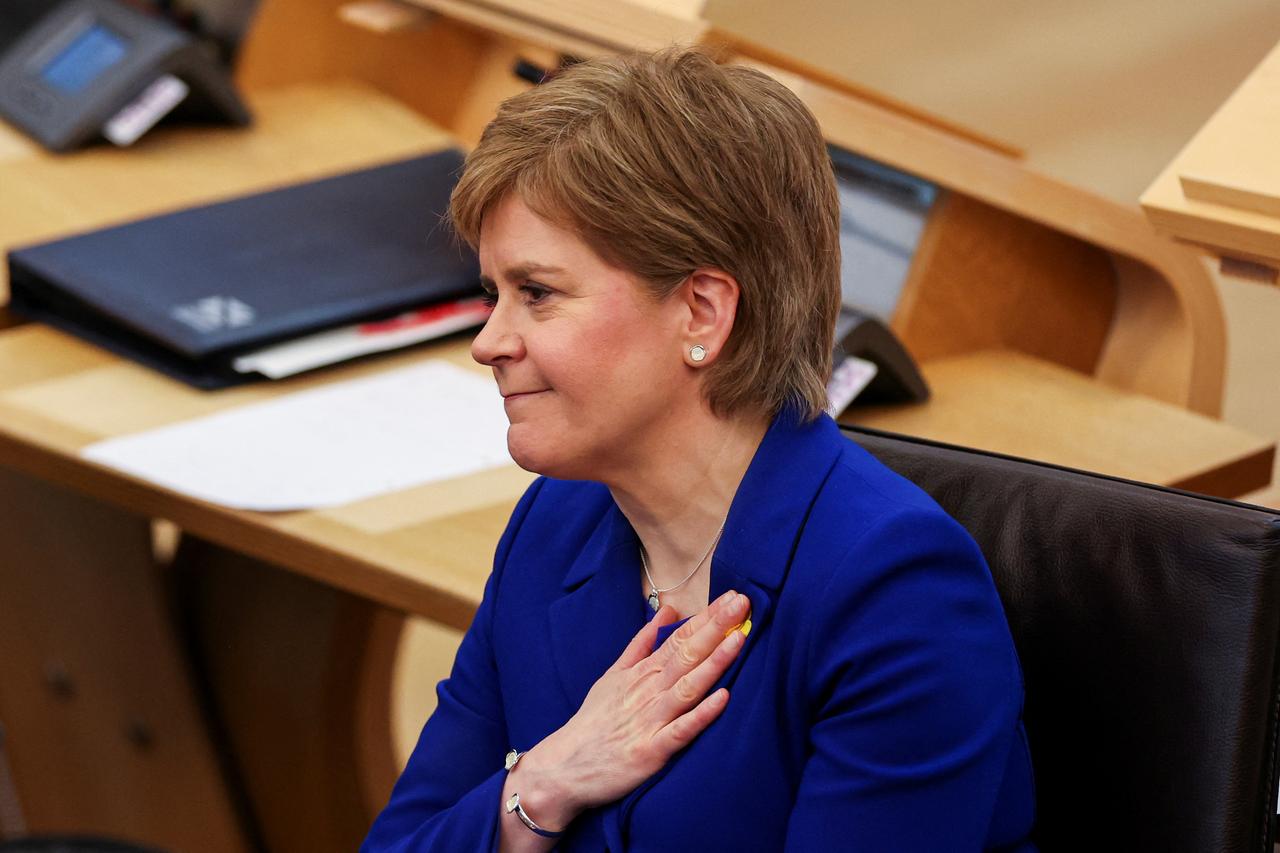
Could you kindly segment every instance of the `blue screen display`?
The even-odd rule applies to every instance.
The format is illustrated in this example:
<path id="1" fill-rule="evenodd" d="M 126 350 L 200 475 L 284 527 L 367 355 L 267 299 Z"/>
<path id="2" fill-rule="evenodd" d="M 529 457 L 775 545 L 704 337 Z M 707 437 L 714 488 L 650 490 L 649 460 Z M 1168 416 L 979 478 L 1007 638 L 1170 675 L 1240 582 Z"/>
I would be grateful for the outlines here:
<path id="1" fill-rule="evenodd" d="M 78 94 L 102 73 L 125 57 L 127 50 L 126 40 L 104 25 L 94 24 L 80 34 L 42 69 L 41 76 L 45 82 L 67 94 Z"/>

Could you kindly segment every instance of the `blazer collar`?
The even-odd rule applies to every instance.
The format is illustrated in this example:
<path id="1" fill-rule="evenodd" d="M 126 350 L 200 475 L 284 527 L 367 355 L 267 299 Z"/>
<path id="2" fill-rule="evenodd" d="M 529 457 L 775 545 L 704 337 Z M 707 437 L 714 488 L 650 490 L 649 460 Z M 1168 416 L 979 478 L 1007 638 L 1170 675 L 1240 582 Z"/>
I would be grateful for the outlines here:
<path id="1" fill-rule="evenodd" d="M 570 590 L 579 586 L 600 571 L 613 565 L 606 557 L 615 552 L 625 551 L 629 548 L 636 552 L 636 567 L 639 572 L 638 552 L 639 539 L 623 513 L 613 501 L 609 499 L 603 515 L 583 548 L 571 564 L 562 581 L 563 589 Z"/>
<path id="2" fill-rule="evenodd" d="M 834 421 L 824 414 L 814 422 L 802 424 L 790 410 L 784 410 L 771 424 L 748 468 L 730 506 L 723 535 L 715 553 L 717 567 L 733 573 L 771 591 L 776 591 L 783 582 L 797 541 L 814 499 L 839 455 L 844 441 Z M 723 590 L 716 590 L 713 583 L 712 600 Z"/>
<path id="3" fill-rule="evenodd" d="M 772 422 L 747 470 L 731 504 L 723 534 L 712 561 L 710 599 L 734 588 L 751 598 L 753 627 L 764 628 L 813 501 L 840 453 L 844 440 L 834 422 L 824 415 L 813 423 L 801 424 L 795 416 L 785 411 Z M 645 605 L 641 593 L 638 537 L 616 504 L 608 500 L 603 515 L 564 577 L 564 594 L 550 605 L 551 642 L 559 675 L 572 708 L 576 708 L 599 675 L 611 665 L 643 622 Z M 744 654 L 722 681 L 732 681 Z M 759 634 L 753 629 L 750 645 Z"/>
<path id="4" fill-rule="evenodd" d="M 603 516 L 571 565 L 564 582 L 566 592 L 549 605 L 550 644 L 557 672 L 567 700 L 570 713 L 579 706 L 596 679 L 614 663 L 633 635 L 643 625 L 645 604 L 641 592 L 638 538 L 617 506 L 610 500 Z"/>
<path id="5" fill-rule="evenodd" d="M 776 590 L 782 583 L 791 554 L 814 498 L 839 454 L 844 441 L 835 422 L 825 415 L 806 425 L 787 409 L 773 420 L 740 483 L 727 515 L 724 532 L 715 552 L 714 563 L 769 590 Z M 605 554 L 630 550 L 638 553 L 639 539 L 617 505 L 611 501 L 594 532 L 563 578 L 565 590 L 576 588 L 601 570 L 618 562 L 604 560 Z"/>

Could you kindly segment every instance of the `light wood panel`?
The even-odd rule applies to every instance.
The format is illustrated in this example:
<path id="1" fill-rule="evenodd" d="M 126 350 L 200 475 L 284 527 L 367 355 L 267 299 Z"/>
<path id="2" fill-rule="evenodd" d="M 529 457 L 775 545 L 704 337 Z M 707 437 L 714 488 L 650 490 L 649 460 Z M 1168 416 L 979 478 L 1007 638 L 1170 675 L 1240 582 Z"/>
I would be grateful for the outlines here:
<path id="1" fill-rule="evenodd" d="M 751 40 L 720 27 L 713 27 L 703 36 L 702 43 L 725 57 L 734 56 L 780 70 L 829 89 L 941 131 L 952 137 L 974 143 L 1011 158 L 1021 158 L 1024 152 L 1017 146 L 954 120 L 950 120 L 878 90 L 855 82 L 856 78 L 836 74 L 805 59 L 809 53 L 789 54 L 769 46 L 777 43 L 772 40 Z"/>
<path id="2" fill-rule="evenodd" d="M 385 804 L 399 770 L 389 732 L 392 668 L 404 616 L 243 555 L 187 536 L 177 550 L 174 566 L 195 638 L 196 656 L 212 701 L 211 711 L 228 734 L 236 777 L 247 792 L 254 823 L 265 848 L 277 853 L 344 853 L 358 848 L 377 811 Z"/>
<path id="3" fill-rule="evenodd" d="M 1273 286 L 1217 274 L 1215 279 L 1222 292 L 1232 334 L 1229 351 L 1228 385 L 1224 403 L 1224 419 L 1246 430 L 1280 441 L 1280 395 L 1277 391 L 1276 367 L 1280 362 L 1280 344 L 1275 331 L 1280 328 L 1280 290 Z M 1273 488 L 1280 489 L 1280 458 L 1273 470 Z M 1217 263 L 1208 267 L 1216 273 Z M 1277 505 L 1272 498 L 1270 505 Z"/>
<path id="4" fill-rule="evenodd" d="M 1280 45 L 1276 46 L 1176 157 L 1142 196 L 1142 206 L 1153 223 L 1170 234 L 1208 246 L 1214 250 L 1280 266 L 1280 160 L 1275 139 L 1280 132 Z"/>
<path id="5" fill-rule="evenodd" d="M 421 29 L 432 21 L 432 13 L 394 0 L 359 0 L 359 2 L 344 2 L 338 9 L 339 16 L 344 22 L 368 29 L 383 35 L 411 30 Z"/>
<path id="6" fill-rule="evenodd" d="M 1110 389 L 1058 365 L 1012 351 L 990 350 L 934 360 L 922 366 L 934 396 L 926 403 L 903 407 L 851 408 L 842 419 L 858 424 L 1135 480 L 1225 496 L 1235 496 L 1264 487 L 1269 481 L 1275 450 L 1274 442 L 1155 400 Z"/>
<path id="7" fill-rule="evenodd" d="M 1242 496 L 1241 500 L 1250 503 L 1276 510 L 1280 510 L 1280 489 L 1276 488 L 1268 488 Z"/>
<path id="8" fill-rule="evenodd" d="M 235 82 L 247 92 L 268 91 L 298 84 L 357 80 L 386 93 L 438 124 L 447 126 L 464 100 L 484 50 L 485 39 L 478 32 L 443 19 L 432 20 L 424 26 L 386 33 L 373 32 L 343 21 L 338 13 L 346 0 L 261 0 L 237 58 Z"/>
<path id="9" fill-rule="evenodd" d="M 791 87 L 816 115 L 828 139 L 837 145 L 933 182 L 953 192 L 1110 253 L 1115 260 L 1117 314 L 1124 318 L 1114 323 L 1096 369 L 1099 379 L 1215 417 L 1220 412 L 1225 358 L 1225 332 L 1219 295 L 1193 252 L 1158 236 L 1137 212 L 1036 173 L 987 148 L 784 71 L 753 62 Z M 1102 281 L 1104 299 L 1108 285 Z"/>
<path id="10" fill-rule="evenodd" d="M 963 3 L 940 3 L 935 0 L 857 3 L 840 0 L 709 0 L 706 14 L 715 26 L 805 60 L 827 72 L 1006 141 L 1024 150 L 1030 167 L 1132 207 L 1143 190 L 1280 37 L 1280 5 L 1273 0 L 1127 0 L 1115 3 L 1077 0 L 1030 4 L 1021 0 L 967 0 Z"/>
<path id="11" fill-rule="evenodd" d="M 395 758 L 398 768 L 403 768 L 412 752 L 423 725 L 437 705 L 436 686 L 450 671 L 462 636 L 461 632 L 422 618 L 411 617 L 406 620 L 396 657 L 392 691 L 392 733 Z"/>
<path id="12" fill-rule="evenodd" d="M 110 506 L 0 467 L 0 698 L 0 715 L 24 826 L 0 826 L 0 839 L 6 831 L 40 834 L 94 833 L 172 850 L 242 853 L 251 849 L 221 767 L 218 750 L 199 703 L 197 689 L 183 656 L 159 569 L 151 559 L 150 524 L 145 517 Z"/>
<path id="13" fill-rule="evenodd" d="M 16 128 L 0 122 L 0 163 L 9 160 L 29 158 L 41 151 L 37 143 L 19 132 Z"/>
<path id="14" fill-rule="evenodd" d="M 629 49 L 652 50 L 674 44 L 696 43 L 707 27 L 694 4 L 653 3 L 623 0 L 601 3 L 596 0 L 543 0 L 536 4 L 511 0 L 405 0 L 490 32 L 580 58 Z"/>
<path id="15" fill-rule="evenodd" d="M 517 62 L 524 60 L 548 69 L 557 67 L 561 54 L 538 42 L 499 36 L 460 19 L 419 9 L 428 18 L 422 25 L 387 31 L 370 31 L 342 17 L 343 0 L 263 0 L 237 62 L 237 82 L 251 92 L 319 81 L 359 80 L 418 112 L 465 144 L 474 144 L 500 102 L 532 85 L 513 74 Z M 309 34 L 305 40 L 294 37 L 301 27 Z"/>
<path id="16" fill-rule="evenodd" d="M 925 360 L 990 348 L 1015 349 L 1093 375 L 1112 327 L 1117 301 L 1117 282 L 1111 256 L 1095 246 L 962 195 L 944 194 L 934 206 L 891 326 L 916 359 Z"/>

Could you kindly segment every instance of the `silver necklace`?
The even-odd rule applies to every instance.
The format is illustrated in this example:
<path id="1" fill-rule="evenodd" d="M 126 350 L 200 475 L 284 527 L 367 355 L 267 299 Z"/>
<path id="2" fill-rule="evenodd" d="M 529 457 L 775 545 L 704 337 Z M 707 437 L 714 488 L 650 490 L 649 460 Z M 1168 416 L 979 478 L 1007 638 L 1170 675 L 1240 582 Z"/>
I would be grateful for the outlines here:
<path id="1" fill-rule="evenodd" d="M 717 534 L 702 557 L 688 574 L 681 580 L 675 584 L 664 588 L 658 588 L 650 573 L 643 543 L 639 550 L 643 570 L 650 587 L 650 591 L 647 600 L 649 606 L 655 612 L 659 610 L 661 605 L 660 594 L 669 592 L 677 589 L 689 581 L 705 562 L 719 541 L 724 530 L 724 522 L 722 522 Z"/>

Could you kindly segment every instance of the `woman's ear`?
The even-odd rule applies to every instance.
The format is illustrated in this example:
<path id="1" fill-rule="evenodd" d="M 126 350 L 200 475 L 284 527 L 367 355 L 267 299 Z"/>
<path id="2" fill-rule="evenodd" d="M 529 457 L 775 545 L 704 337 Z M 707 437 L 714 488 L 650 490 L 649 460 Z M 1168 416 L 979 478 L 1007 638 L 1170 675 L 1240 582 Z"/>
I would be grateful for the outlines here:
<path id="1" fill-rule="evenodd" d="M 732 275 L 716 268 L 701 268 L 693 272 L 683 285 L 681 292 L 689 311 L 684 333 L 684 357 L 687 364 L 696 367 L 707 366 L 714 362 L 722 351 L 733 328 L 740 292 L 739 284 Z"/>

